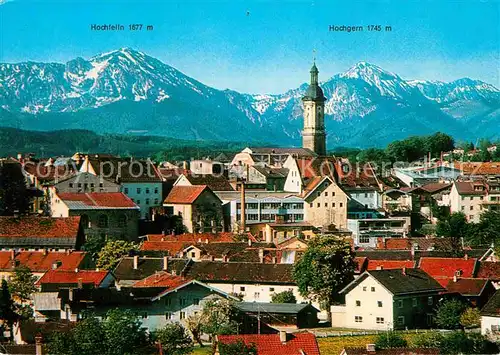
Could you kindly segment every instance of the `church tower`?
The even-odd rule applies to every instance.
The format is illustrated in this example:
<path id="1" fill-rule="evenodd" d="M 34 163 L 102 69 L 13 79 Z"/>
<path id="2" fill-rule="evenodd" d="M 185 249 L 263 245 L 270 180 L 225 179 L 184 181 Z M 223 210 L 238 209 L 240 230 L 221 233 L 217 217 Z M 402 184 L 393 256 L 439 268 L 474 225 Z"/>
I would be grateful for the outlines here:
<path id="1" fill-rule="evenodd" d="M 314 63 L 310 71 L 311 77 L 310 84 L 304 97 L 302 98 L 304 110 L 304 127 L 302 132 L 303 142 L 302 146 L 311 150 L 321 156 L 326 156 L 326 136 L 324 124 L 324 102 L 326 101 L 323 92 L 318 83 L 318 75 L 319 71 Z"/>

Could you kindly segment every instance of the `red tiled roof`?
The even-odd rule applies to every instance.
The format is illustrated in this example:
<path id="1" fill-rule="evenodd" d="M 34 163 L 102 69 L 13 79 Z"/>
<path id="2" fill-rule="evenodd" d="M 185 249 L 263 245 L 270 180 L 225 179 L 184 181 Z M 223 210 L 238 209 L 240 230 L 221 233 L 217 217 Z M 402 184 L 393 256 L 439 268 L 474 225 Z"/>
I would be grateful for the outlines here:
<path id="1" fill-rule="evenodd" d="M 192 281 L 191 279 L 179 276 L 175 276 L 168 273 L 164 271 L 158 272 L 141 280 L 134 283 L 133 286 L 137 288 L 144 287 L 165 287 L 169 289 L 175 289 Z"/>
<path id="2" fill-rule="evenodd" d="M 450 292 L 456 292 L 462 295 L 467 296 L 479 296 L 485 287 L 489 280 L 485 279 L 464 278 L 460 278 L 455 281 L 454 280 L 450 280 L 445 288 Z"/>
<path id="3" fill-rule="evenodd" d="M 492 280 L 500 280 L 500 262 L 491 262 L 481 261 L 479 264 L 477 275 L 478 278 L 484 278 Z"/>
<path id="4" fill-rule="evenodd" d="M 231 335 L 218 335 L 218 341 L 227 344 L 243 341 L 247 345 L 255 344 L 258 355 L 276 355 L 280 354 L 287 355 L 320 355 L 319 348 L 314 334 L 305 332 L 299 333 L 287 334 L 287 340 L 285 343 L 281 343 L 279 334 L 259 334 Z"/>
<path id="5" fill-rule="evenodd" d="M 367 187 L 379 189 L 379 186 L 376 177 L 376 173 L 369 164 L 364 164 L 363 166 L 357 167 L 354 164 L 350 166 L 350 170 L 346 172 L 343 171 L 342 163 L 340 162 L 335 165 L 335 167 L 341 184 L 347 188 L 364 188 L 362 187 L 369 188 Z"/>
<path id="6" fill-rule="evenodd" d="M 0 216 L 0 237 L 21 238 L 33 237 L 36 238 L 75 238 L 78 234 L 80 222 L 80 216 L 67 217 L 63 218 L 41 217 L 28 216 L 19 218 L 6 216 Z"/>
<path id="7" fill-rule="evenodd" d="M 413 268 L 414 266 L 414 261 L 408 260 L 368 260 L 368 264 L 367 269 L 368 270 L 370 271 L 380 269 L 386 270 L 393 269 L 401 269 L 404 267 L 409 268 Z"/>
<path id="8" fill-rule="evenodd" d="M 389 238 L 379 242 L 376 249 L 401 250 L 411 250 L 412 246 L 416 244 L 417 246 L 416 250 L 428 250 L 433 248 L 439 250 L 452 250 L 452 246 L 450 241 L 446 238 Z"/>
<path id="9" fill-rule="evenodd" d="M 419 263 L 419 268 L 426 272 L 439 282 L 442 286 L 446 287 L 448 283 L 455 275 L 457 271 L 461 271 L 459 276 L 465 278 L 473 278 L 477 259 L 451 258 L 422 257 Z"/>
<path id="10" fill-rule="evenodd" d="M 194 202 L 201 194 L 208 187 L 205 185 L 196 185 L 192 186 L 174 186 L 166 198 L 164 203 L 169 204 L 190 204 Z"/>
<path id="11" fill-rule="evenodd" d="M 461 170 L 464 175 L 500 175 L 500 162 L 469 162 L 465 163 L 461 162 L 458 162 L 454 165 Z"/>
<path id="12" fill-rule="evenodd" d="M 334 157 L 306 157 L 299 159 L 295 159 L 302 178 L 309 179 L 314 177 L 318 177 L 329 176 L 333 181 L 337 181 L 336 175 L 336 171 L 337 159 Z"/>
<path id="13" fill-rule="evenodd" d="M 43 162 L 38 162 L 28 161 L 23 165 L 23 169 L 29 174 L 35 176 L 39 181 L 43 183 L 52 181 L 58 179 L 65 179 L 71 176 L 75 175 L 76 171 L 72 165 L 54 166 L 45 166 Z"/>
<path id="14" fill-rule="evenodd" d="M 85 256 L 85 252 L 48 252 L 44 253 L 43 251 L 23 251 L 15 253 L 15 259 L 18 266 L 26 266 L 33 272 L 45 272 L 51 269 L 53 264 L 58 261 L 61 263 L 57 270 L 70 270 L 74 271 L 74 269 L 79 267 L 84 260 Z M 11 251 L 0 251 L 0 270 L 5 270 L 12 271 L 14 268 L 14 264 L 11 259 L 12 253 Z"/>
<path id="15" fill-rule="evenodd" d="M 457 190 L 460 195 L 485 195 L 487 192 L 487 187 L 484 183 L 480 182 L 474 182 L 456 181 L 455 183 Z M 477 186 L 482 187 L 482 190 L 476 190 L 475 187 Z"/>
<path id="16" fill-rule="evenodd" d="M 357 273 L 361 273 L 365 271 L 367 257 L 355 257 L 354 260 L 356 267 L 355 272 Z"/>
<path id="17" fill-rule="evenodd" d="M 57 269 L 53 270 L 49 270 L 38 280 L 37 285 L 46 284 L 78 284 L 78 280 L 81 279 L 84 284 L 92 284 L 97 287 L 102 283 L 108 274 L 108 271 L 81 270 L 75 271 L 68 271 Z"/>
<path id="18" fill-rule="evenodd" d="M 186 247 L 192 244 L 192 243 L 181 241 L 144 241 L 141 246 L 141 251 L 167 251 L 169 256 L 174 256 L 181 251 Z"/>
<path id="19" fill-rule="evenodd" d="M 223 232 L 219 233 L 188 233 L 177 235 L 150 234 L 147 235 L 147 241 L 161 241 L 172 242 L 176 241 L 181 242 L 195 243 L 200 241 L 204 242 L 208 239 L 209 243 L 220 242 L 231 242 L 235 241 L 235 234 L 230 232 Z M 257 242 L 254 236 L 249 233 L 247 235 L 253 242 Z"/>
<path id="20" fill-rule="evenodd" d="M 57 195 L 61 200 L 66 201 L 77 201 L 82 203 L 87 206 L 99 208 L 99 207 L 114 208 L 134 208 L 138 206 L 127 196 L 120 192 L 97 192 L 95 193 L 58 193 Z"/>
<path id="21" fill-rule="evenodd" d="M 431 183 L 421 186 L 413 188 L 409 191 L 413 192 L 422 191 L 432 194 L 434 194 L 451 187 L 453 185 L 450 183 L 442 183 L 436 182 L 438 183 Z"/>

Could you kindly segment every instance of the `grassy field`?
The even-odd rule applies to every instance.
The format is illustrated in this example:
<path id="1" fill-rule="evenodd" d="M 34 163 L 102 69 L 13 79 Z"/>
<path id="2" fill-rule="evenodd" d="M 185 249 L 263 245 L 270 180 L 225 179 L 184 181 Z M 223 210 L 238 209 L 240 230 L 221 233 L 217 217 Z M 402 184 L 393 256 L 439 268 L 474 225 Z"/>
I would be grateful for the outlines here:
<path id="1" fill-rule="evenodd" d="M 194 355 L 211 355 L 211 346 L 204 346 L 203 348 L 197 347 L 194 350 L 191 354 Z"/>

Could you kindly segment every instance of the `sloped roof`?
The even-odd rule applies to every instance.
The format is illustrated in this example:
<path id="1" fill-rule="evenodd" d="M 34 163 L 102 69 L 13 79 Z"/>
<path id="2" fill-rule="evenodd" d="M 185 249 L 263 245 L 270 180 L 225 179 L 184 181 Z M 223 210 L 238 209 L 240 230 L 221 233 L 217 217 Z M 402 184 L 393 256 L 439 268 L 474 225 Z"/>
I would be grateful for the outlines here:
<path id="1" fill-rule="evenodd" d="M 459 194 L 462 195 L 485 195 L 487 192 L 487 187 L 484 183 L 480 182 L 462 181 L 457 181 L 456 180 L 455 185 Z M 482 186 L 484 190 L 475 190 L 475 186 Z"/>
<path id="2" fill-rule="evenodd" d="M 167 289 L 174 289 L 192 281 L 192 280 L 181 276 L 175 276 L 165 271 L 161 271 L 153 274 L 145 278 L 134 283 L 133 286 L 134 288 L 147 287 L 163 287 Z"/>
<path id="3" fill-rule="evenodd" d="M 83 284 L 92 284 L 97 288 L 104 280 L 109 272 L 107 271 L 83 270 L 74 271 L 56 269 L 47 271 L 37 282 L 38 285 L 47 284 L 78 284 L 80 278 Z"/>
<path id="4" fill-rule="evenodd" d="M 455 281 L 454 280 L 450 280 L 445 288 L 450 292 L 455 292 L 459 293 L 464 296 L 480 296 L 487 285 L 490 281 L 486 279 L 468 278 L 460 278 Z"/>
<path id="5" fill-rule="evenodd" d="M 408 268 L 412 268 L 415 266 L 415 262 L 410 260 L 368 260 L 367 270 L 376 270 L 383 269 L 381 270 L 394 269 L 400 269 L 404 267 Z"/>
<path id="6" fill-rule="evenodd" d="M 428 274 L 422 270 L 413 268 L 407 268 L 405 269 L 375 270 L 367 271 L 344 288 L 340 293 L 347 293 L 354 288 L 361 282 L 369 276 L 373 277 L 380 283 L 390 292 L 394 295 L 411 294 L 426 292 L 437 292 L 445 290 L 441 285 Z"/>
<path id="7" fill-rule="evenodd" d="M 164 261 L 163 257 L 139 257 L 137 270 L 133 268 L 134 257 L 123 257 L 113 271 L 113 273 L 117 280 L 141 280 L 157 272 L 163 271 Z M 185 259 L 168 259 L 167 267 L 169 272 L 174 271 L 179 275 L 189 261 Z"/>
<path id="8" fill-rule="evenodd" d="M 155 166 L 148 160 L 137 160 L 128 158 L 121 158 L 103 154 L 89 156 L 88 161 L 96 173 L 114 181 L 121 182 L 161 182 L 161 179 Z"/>
<path id="9" fill-rule="evenodd" d="M 473 258 L 468 259 L 462 258 L 445 258 L 421 257 L 419 264 L 419 268 L 426 272 L 439 282 L 441 285 L 446 286 L 451 279 L 455 276 L 457 271 L 460 271 L 460 277 L 467 278 L 471 278 L 475 276 L 474 273 L 476 269 L 477 259 Z"/>
<path id="10" fill-rule="evenodd" d="M 202 281 L 221 282 L 232 282 L 255 283 L 263 282 L 268 283 L 277 283 L 295 284 L 293 277 L 293 264 L 276 264 L 262 263 L 240 262 L 231 262 L 201 261 L 191 263 L 186 270 L 186 276 L 195 279 Z"/>
<path id="11" fill-rule="evenodd" d="M 500 162 L 459 162 L 454 164 L 461 169 L 464 175 L 500 175 Z"/>
<path id="12" fill-rule="evenodd" d="M 288 174 L 289 170 L 290 169 L 284 168 L 278 168 L 266 166 L 253 165 L 252 168 L 256 170 L 260 173 L 266 177 L 273 178 L 286 178 Z"/>
<path id="13" fill-rule="evenodd" d="M 300 333 L 287 334 L 287 340 L 285 343 L 281 343 L 279 334 L 256 334 L 234 335 L 219 335 L 218 338 L 219 342 L 229 344 L 241 341 L 248 345 L 255 344 L 258 355 L 276 355 L 280 354 L 287 355 L 320 355 L 319 347 L 317 343 L 315 335 L 311 333 L 304 332 Z"/>
<path id="14" fill-rule="evenodd" d="M 71 165 L 72 164 L 53 166 L 45 166 L 42 162 L 37 162 L 29 161 L 23 164 L 23 169 L 29 174 L 36 177 L 39 182 L 46 183 L 61 179 L 65 179 L 72 176 L 76 174 L 75 166 Z"/>
<path id="15" fill-rule="evenodd" d="M 479 264 L 477 275 L 478 278 L 484 278 L 494 280 L 500 280 L 500 262 L 493 262 L 481 261 Z"/>
<path id="16" fill-rule="evenodd" d="M 59 252 L 51 251 L 47 252 L 39 251 L 23 251 L 15 253 L 15 260 L 18 266 L 26 266 L 33 272 L 45 272 L 51 269 L 55 262 L 60 262 L 60 266 L 58 266 L 58 270 L 70 270 L 74 271 L 74 269 L 80 267 L 85 258 L 86 253 L 74 251 L 70 252 Z M 12 261 L 12 255 L 13 251 L 0 251 L 0 270 L 12 271 L 16 267 Z"/>
<path id="17" fill-rule="evenodd" d="M 64 217 L 57 218 L 47 217 L 26 216 L 20 217 L 0 216 L 0 238 L 76 238 L 80 228 L 80 216 Z"/>
<path id="18" fill-rule="evenodd" d="M 408 192 L 415 193 L 416 193 L 420 191 L 425 192 L 430 194 L 434 194 L 440 192 L 449 188 L 451 188 L 452 184 L 450 183 L 442 183 L 437 182 L 433 183 L 429 183 L 412 189 Z"/>
<path id="19" fill-rule="evenodd" d="M 381 249 L 402 250 L 410 250 L 414 245 L 418 246 L 414 249 L 421 250 L 427 250 L 431 249 L 442 250 L 453 250 L 451 242 L 449 238 L 388 238 L 377 247 Z"/>
<path id="20" fill-rule="evenodd" d="M 147 241 L 160 241 L 175 242 L 173 241 L 193 243 L 200 242 L 205 242 L 208 240 L 209 243 L 224 242 L 231 242 L 235 241 L 235 234 L 231 232 L 222 232 L 218 233 L 186 233 L 177 235 L 159 234 L 147 234 Z M 247 237 L 253 241 L 251 242 L 258 242 L 253 235 L 247 232 Z"/>
<path id="21" fill-rule="evenodd" d="M 396 348 L 382 349 L 378 349 L 374 351 L 367 351 L 366 347 L 345 347 L 340 355 L 436 355 L 440 354 L 440 350 L 437 348 Z"/>
<path id="22" fill-rule="evenodd" d="M 334 181 L 338 181 L 338 177 L 336 168 L 337 164 L 337 159 L 334 157 L 308 157 L 310 158 L 304 157 L 305 158 L 296 159 L 296 163 L 300 172 L 302 178 L 309 179 L 315 177 L 321 177 L 326 176 L 330 177 Z"/>
<path id="23" fill-rule="evenodd" d="M 481 315 L 490 316 L 500 317 L 500 290 L 497 290 L 493 295 L 488 301 L 485 306 L 481 309 Z"/>
<path id="24" fill-rule="evenodd" d="M 209 187 L 213 191 L 235 191 L 231 185 L 226 177 L 221 175 L 206 174 L 202 175 L 198 174 L 194 175 L 195 174 L 183 174 L 192 185 L 205 185 Z"/>
<path id="25" fill-rule="evenodd" d="M 69 208 L 74 210 L 103 209 L 139 209 L 139 207 L 126 195 L 120 192 L 96 192 L 92 193 L 58 193 L 57 195 Z"/>
<path id="26" fill-rule="evenodd" d="M 191 204 L 196 201 L 201 194 L 207 189 L 207 185 L 183 186 L 176 185 L 172 189 L 166 198 L 164 202 L 166 204 Z"/>

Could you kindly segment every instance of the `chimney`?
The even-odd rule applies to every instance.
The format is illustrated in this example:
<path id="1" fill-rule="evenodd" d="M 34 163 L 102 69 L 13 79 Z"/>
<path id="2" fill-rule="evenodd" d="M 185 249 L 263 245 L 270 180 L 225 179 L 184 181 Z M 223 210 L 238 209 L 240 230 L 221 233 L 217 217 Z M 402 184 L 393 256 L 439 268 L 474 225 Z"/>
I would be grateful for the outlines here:
<path id="1" fill-rule="evenodd" d="M 38 333 L 35 338 L 35 354 L 38 355 L 42 355 L 43 353 L 43 348 L 42 335 L 39 333 Z"/>
<path id="2" fill-rule="evenodd" d="M 366 350 L 367 352 L 371 352 L 375 353 L 376 351 L 375 344 L 367 344 L 366 346 Z"/>
<path id="3" fill-rule="evenodd" d="M 138 260 L 139 256 L 138 255 L 134 255 L 133 258 L 133 269 L 136 270 L 138 269 Z"/>
<path id="4" fill-rule="evenodd" d="M 73 301 L 74 296 L 73 294 L 73 290 L 71 287 L 68 291 L 68 299 L 69 301 Z"/>
<path id="5" fill-rule="evenodd" d="M 78 273 L 79 271 L 78 267 L 76 268 L 75 269 L 75 273 Z"/>
<path id="6" fill-rule="evenodd" d="M 209 258 L 209 260 L 213 262 L 215 259 L 216 258 L 212 255 L 210 255 Z"/>
<path id="7" fill-rule="evenodd" d="M 78 278 L 77 281 L 78 282 L 77 285 L 78 289 L 82 289 L 83 287 L 83 278 Z"/>
<path id="8" fill-rule="evenodd" d="M 240 232 L 243 233 L 246 231 L 246 206 L 245 190 L 245 186 L 244 182 L 241 182 L 241 199 L 240 197 L 241 203 L 241 211 L 240 209 L 241 216 L 240 214 L 241 218 L 240 224 L 241 224 L 240 228 L 241 228 Z"/>
<path id="9" fill-rule="evenodd" d="M 200 243 L 201 245 L 202 241 L 201 238 L 198 238 L 198 243 Z"/>
<path id="10" fill-rule="evenodd" d="M 43 251 L 43 255 L 46 256 L 47 254 L 47 248 L 44 248 Z"/>
<path id="11" fill-rule="evenodd" d="M 166 271 L 168 270 L 168 258 L 169 257 L 165 256 L 163 258 L 163 270 Z"/>
<path id="12" fill-rule="evenodd" d="M 208 244 L 209 243 L 209 239 L 207 237 L 205 240 L 205 244 Z"/>
<path id="13" fill-rule="evenodd" d="M 405 265 L 402 269 L 402 274 L 406 276 L 407 275 L 406 270 L 406 268 Z"/>
<path id="14" fill-rule="evenodd" d="M 264 251 L 263 249 L 259 249 L 259 257 L 260 263 L 263 263 L 264 261 Z"/>
<path id="15" fill-rule="evenodd" d="M 376 265 L 376 270 L 383 270 L 383 265 L 378 265 L 377 267 Z"/>
<path id="16" fill-rule="evenodd" d="M 277 259 L 276 256 L 273 256 L 272 259 L 272 263 L 275 264 L 277 263 Z"/>
<path id="17" fill-rule="evenodd" d="M 456 273 L 453 277 L 453 282 L 457 282 L 458 279 Z"/>
<path id="18" fill-rule="evenodd" d="M 222 261 L 224 262 L 228 262 L 228 258 L 227 254 L 224 254 L 222 257 Z"/>
<path id="19" fill-rule="evenodd" d="M 468 255 L 467 252 L 464 256 L 464 260 L 468 260 Z"/>
<path id="20" fill-rule="evenodd" d="M 165 231 L 163 229 L 162 231 L 162 235 L 164 236 L 165 235 Z"/>
<path id="21" fill-rule="evenodd" d="M 282 343 L 286 343 L 287 341 L 287 335 L 286 331 L 282 330 L 279 331 L 280 342 Z"/>
<path id="22" fill-rule="evenodd" d="M 52 264 L 52 270 L 56 270 L 61 264 L 61 262 L 57 260 L 56 262 L 55 260 Z"/>
<path id="23" fill-rule="evenodd" d="M 248 239 L 248 245 L 249 247 L 252 246 L 252 241 L 249 237 Z"/>
<path id="24" fill-rule="evenodd" d="M 12 249 L 10 255 L 10 259 L 12 260 L 16 259 L 15 258 L 16 253 L 14 249 Z"/>

